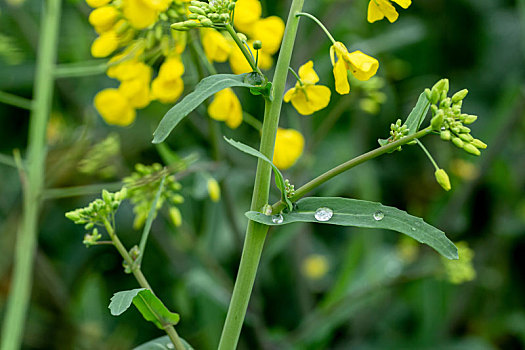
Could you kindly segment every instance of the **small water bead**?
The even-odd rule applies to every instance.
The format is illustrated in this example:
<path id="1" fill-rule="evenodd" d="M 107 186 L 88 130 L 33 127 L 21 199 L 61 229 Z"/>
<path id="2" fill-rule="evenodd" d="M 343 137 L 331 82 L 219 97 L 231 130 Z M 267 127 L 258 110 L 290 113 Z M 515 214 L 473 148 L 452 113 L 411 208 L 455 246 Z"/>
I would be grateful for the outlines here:
<path id="1" fill-rule="evenodd" d="M 272 216 L 272 222 L 275 224 L 279 224 L 283 223 L 284 219 L 282 215 L 281 214 L 277 214 Z"/>
<path id="2" fill-rule="evenodd" d="M 171 343 L 167 343 L 166 346 L 166 348 L 170 349 L 174 349 L 175 348 L 173 344 Z"/>
<path id="3" fill-rule="evenodd" d="M 380 210 L 376 211 L 373 215 L 373 218 L 377 221 L 381 221 L 384 217 L 384 213 L 381 211 Z"/>
<path id="4" fill-rule="evenodd" d="M 440 129 L 441 131 L 445 131 L 446 129 L 445 125 L 444 127 L 443 125 Z"/>
<path id="5" fill-rule="evenodd" d="M 414 227 L 411 228 L 412 231 L 416 231 L 416 228 Z"/>
<path id="6" fill-rule="evenodd" d="M 314 216 L 317 221 L 324 222 L 328 221 L 332 218 L 333 214 L 333 210 L 329 208 L 325 207 L 320 207 L 322 208 L 318 208 L 315 213 Z"/>

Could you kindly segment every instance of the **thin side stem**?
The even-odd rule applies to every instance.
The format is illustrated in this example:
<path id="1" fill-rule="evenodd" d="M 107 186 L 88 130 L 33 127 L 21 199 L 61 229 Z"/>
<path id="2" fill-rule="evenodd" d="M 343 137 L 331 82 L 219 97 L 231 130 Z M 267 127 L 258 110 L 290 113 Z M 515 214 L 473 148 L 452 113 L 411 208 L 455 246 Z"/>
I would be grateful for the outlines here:
<path id="1" fill-rule="evenodd" d="M 54 70 L 54 75 L 55 79 L 66 78 L 70 78 L 92 76 L 101 74 L 105 73 L 108 67 L 107 63 L 96 60 L 91 61 L 83 62 L 80 63 L 62 64 L 56 66 Z"/>
<path id="2" fill-rule="evenodd" d="M 256 275 L 267 232 L 269 227 L 249 220 L 239 269 L 218 349 L 223 350 L 231 350 L 237 347 L 238 342 Z M 280 53 L 277 62 L 273 84 L 274 90 L 274 101 L 265 100 L 265 111 L 260 148 L 260 152 L 271 159 L 273 153 L 287 75 L 287 71 L 289 66 L 297 32 L 299 21 L 295 14 L 302 10 L 304 0 L 293 0 L 287 22 Z M 259 159 L 258 163 L 251 205 L 252 210 L 258 210 L 268 202 L 271 177 L 271 165 Z"/>
<path id="3" fill-rule="evenodd" d="M 31 110 L 33 106 L 33 101 L 19 96 L 1 91 L 0 92 L 0 103 L 4 103 L 10 105 L 24 109 Z"/>
<path id="4" fill-rule="evenodd" d="M 314 16 L 308 13 L 302 12 L 298 13 L 297 12 L 296 16 L 301 16 L 306 17 L 314 21 L 325 33 L 334 45 L 336 42 L 336 41 L 325 26 L 323 25 L 321 21 Z"/>
<path id="5" fill-rule="evenodd" d="M 441 169 L 439 167 L 428 150 L 427 149 L 417 138 L 416 141 L 417 143 L 424 152 L 435 168 L 437 170 Z"/>
<path id="6" fill-rule="evenodd" d="M 424 136 L 432 132 L 432 128 L 430 126 L 411 135 L 396 141 L 380 147 L 356 157 L 329 170 L 310 181 L 296 190 L 294 195 L 289 199 L 293 202 L 301 198 L 311 191 L 332 178 L 360 164 L 396 149 L 396 148 L 405 144 L 413 140 Z M 282 211 L 287 205 L 281 201 L 280 201 L 272 205 L 272 212 L 276 213 Z"/>
<path id="7" fill-rule="evenodd" d="M 104 226 L 110 237 L 114 246 L 128 265 L 128 266 L 132 267 L 131 271 L 137 281 L 142 288 L 148 289 L 154 294 L 155 294 L 151 286 L 142 272 L 138 264 L 134 264 L 134 262 L 127 250 L 118 237 L 115 232 L 113 227 L 109 221 L 106 218 L 104 221 Z M 186 350 L 186 348 L 183 344 L 175 329 L 172 325 L 167 325 L 163 327 L 175 347 L 176 350 Z"/>
<path id="8" fill-rule="evenodd" d="M 225 28 L 231 36 L 236 43 L 239 48 L 242 52 L 245 57 L 253 70 L 254 71 L 260 74 L 263 74 L 257 66 L 253 56 L 239 37 L 237 33 L 231 24 L 226 24 Z"/>
<path id="9" fill-rule="evenodd" d="M 38 48 L 32 110 L 30 120 L 28 140 L 27 173 L 27 185 L 24 192 L 23 220 L 15 244 L 15 251 L 12 288 L 9 293 L 2 331 L 1 350 L 16 350 L 21 348 L 24 326 L 29 305 L 32 285 L 32 279 L 38 232 L 37 225 L 41 202 L 41 195 L 44 184 L 46 148 L 46 143 L 45 139 L 48 116 L 50 112 L 53 93 L 53 68 L 55 63 L 61 10 L 61 0 L 48 0 L 43 3 L 43 16 Z"/>

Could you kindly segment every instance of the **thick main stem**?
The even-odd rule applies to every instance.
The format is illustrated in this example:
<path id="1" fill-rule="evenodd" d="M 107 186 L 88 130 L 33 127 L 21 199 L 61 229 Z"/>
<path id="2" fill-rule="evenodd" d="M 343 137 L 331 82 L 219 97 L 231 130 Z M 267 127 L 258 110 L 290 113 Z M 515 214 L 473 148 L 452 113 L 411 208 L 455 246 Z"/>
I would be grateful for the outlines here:
<path id="1" fill-rule="evenodd" d="M 239 269 L 225 323 L 219 345 L 219 350 L 231 350 L 236 348 L 244 320 L 257 271 L 268 227 L 264 225 L 250 221 L 248 225 Z M 280 53 L 277 61 L 273 84 L 273 101 L 266 100 L 260 148 L 260 152 L 271 159 L 273 155 L 276 134 L 278 126 L 287 75 L 297 31 L 299 20 L 295 15 L 302 10 L 304 0 L 293 0 L 288 17 Z M 258 210 L 268 202 L 271 177 L 271 165 L 259 159 L 258 163 L 251 206 L 251 210 Z"/>
<path id="2" fill-rule="evenodd" d="M 37 241 L 37 224 L 41 201 L 41 194 L 44 186 L 46 145 L 45 141 L 47 121 L 51 107 L 53 92 L 53 72 L 56 54 L 61 8 L 61 0 L 48 0 L 43 3 L 43 15 L 37 57 L 36 77 L 34 87 L 34 100 L 30 119 L 27 158 L 27 181 L 24 191 L 24 202 L 23 221 L 19 230 L 15 248 L 12 289 L 10 291 L 2 331 L 1 350 L 15 350 L 21 347 L 24 326 L 30 299 L 31 291 L 34 259 Z"/>

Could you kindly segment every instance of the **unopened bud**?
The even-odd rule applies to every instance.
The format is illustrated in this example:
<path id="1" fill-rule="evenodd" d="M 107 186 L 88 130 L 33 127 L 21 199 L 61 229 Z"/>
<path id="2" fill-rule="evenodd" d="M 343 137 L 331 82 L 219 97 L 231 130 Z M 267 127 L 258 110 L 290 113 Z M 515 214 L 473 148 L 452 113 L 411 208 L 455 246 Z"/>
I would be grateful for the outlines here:
<path id="1" fill-rule="evenodd" d="M 213 22 L 210 19 L 206 18 L 205 19 L 201 19 L 200 22 L 202 25 L 208 27 L 213 26 Z"/>
<path id="2" fill-rule="evenodd" d="M 457 146 L 459 148 L 463 148 L 464 146 L 464 142 L 458 137 L 453 137 L 452 140 L 453 144 Z"/>
<path id="3" fill-rule="evenodd" d="M 431 122 L 431 126 L 433 130 L 440 130 L 442 123 L 443 125 L 444 117 L 444 112 L 441 110 L 439 110 L 437 114 L 432 118 Z"/>
<path id="4" fill-rule="evenodd" d="M 171 220 L 175 227 L 180 227 L 182 224 L 182 218 L 180 210 L 176 207 L 171 207 L 169 210 L 169 215 Z"/>
<path id="5" fill-rule="evenodd" d="M 262 42 L 259 40 L 257 40 L 253 42 L 253 47 L 255 50 L 259 50 L 262 49 Z"/>
<path id="6" fill-rule="evenodd" d="M 436 180 L 441 186 L 444 190 L 449 191 L 451 188 L 450 180 L 447 173 L 443 169 L 439 169 L 435 171 L 435 176 Z"/>
<path id="7" fill-rule="evenodd" d="M 475 115 L 466 115 L 466 116 L 463 121 L 463 123 L 469 125 L 467 124 L 471 124 L 474 123 L 477 119 L 478 117 Z"/>
<path id="8" fill-rule="evenodd" d="M 443 130 L 445 131 L 441 131 L 440 135 L 441 139 L 445 141 L 449 141 L 451 138 L 451 134 L 450 130 Z"/>
<path id="9" fill-rule="evenodd" d="M 246 42 L 247 40 L 247 38 L 245 34 L 241 33 L 237 33 L 238 36 L 242 42 Z"/>
<path id="10" fill-rule="evenodd" d="M 469 153 L 474 155 L 479 156 L 481 153 L 478 148 L 477 148 L 471 143 L 465 143 L 463 147 L 463 149 Z"/>
<path id="11" fill-rule="evenodd" d="M 211 178 L 209 178 L 207 182 L 207 187 L 210 198 L 213 202 L 218 202 L 220 199 L 221 194 L 220 187 L 218 183 L 215 179 Z"/>
<path id="12" fill-rule="evenodd" d="M 452 102 L 455 103 L 456 103 L 462 100 L 467 96 L 468 92 L 468 91 L 466 88 L 455 93 L 452 97 Z"/>
<path id="13" fill-rule="evenodd" d="M 459 136 L 462 140 L 466 142 L 470 142 L 473 141 L 474 138 L 469 134 L 463 133 L 464 134 L 459 134 Z"/>
<path id="14" fill-rule="evenodd" d="M 477 148 L 480 149 L 485 149 L 487 148 L 487 144 L 486 144 L 482 141 L 478 139 L 473 139 L 471 143 Z"/>
<path id="15" fill-rule="evenodd" d="M 201 7 L 195 6 L 189 6 L 188 9 L 190 12 L 205 16 L 206 14 L 206 13 Z"/>

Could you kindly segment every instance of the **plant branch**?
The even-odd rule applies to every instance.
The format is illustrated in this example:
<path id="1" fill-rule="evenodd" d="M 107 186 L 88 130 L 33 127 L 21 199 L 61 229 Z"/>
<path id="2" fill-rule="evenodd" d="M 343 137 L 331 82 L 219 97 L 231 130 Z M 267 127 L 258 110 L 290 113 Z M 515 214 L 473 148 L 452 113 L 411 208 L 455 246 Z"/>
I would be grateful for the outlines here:
<path id="1" fill-rule="evenodd" d="M 0 103 L 4 103 L 10 105 L 24 109 L 31 110 L 33 107 L 33 101 L 22 97 L 16 96 L 16 95 L 0 91 Z"/>
<path id="2" fill-rule="evenodd" d="M 254 59 L 252 55 L 248 50 L 245 44 L 242 42 L 237 33 L 231 24 L 226 24 L 225 28 L 231 36 L 236 43 L 239 48 L 242 52 L 245 57 L 253 70 L 254 71 L 262 75 L 262 73 L 259 68 L 258 68 Z"/>

